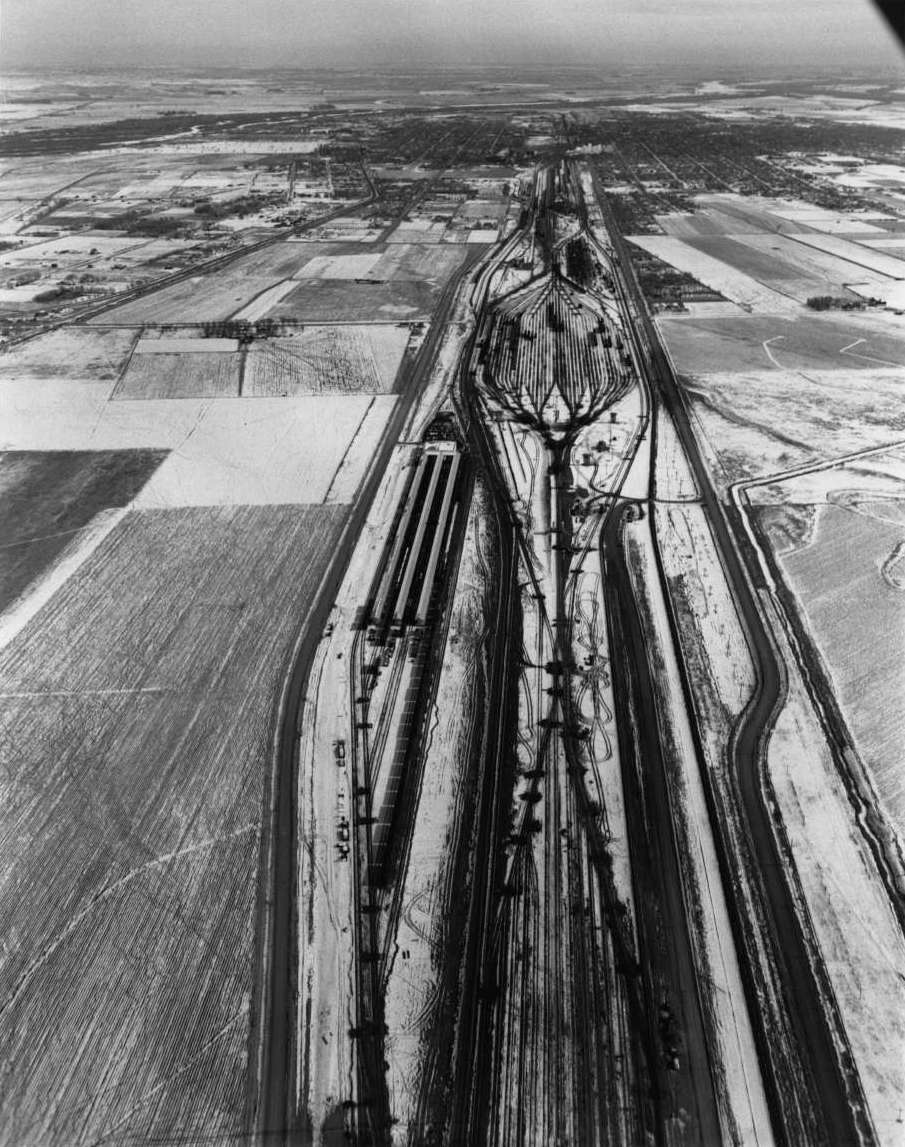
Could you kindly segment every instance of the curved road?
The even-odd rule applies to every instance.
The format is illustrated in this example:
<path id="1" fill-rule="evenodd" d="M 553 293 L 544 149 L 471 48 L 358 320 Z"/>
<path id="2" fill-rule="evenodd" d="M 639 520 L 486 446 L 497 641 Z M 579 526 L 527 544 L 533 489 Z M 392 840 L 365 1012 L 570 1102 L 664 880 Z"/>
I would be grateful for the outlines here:
<path id="1" fill-rule="evenodd" d="M 472 248 L 456 274 L 449 280 L 440 296 L 426 338 L 412 364 L 403 366 L 399 398 L 390 417 L 381 442 L 353 508 L 311 613 L 304 623 L 305 635 L 297 649 L 280 708 L 276 757 L 271 779 L 270 822 L 265 831 L 269 850 L 263 860 L 259 913 L 258 992 L 252 1039 L 256 1068 L 249 1088 L 249 1126 L 255 1127 L 263 1143 L 302 1146 L 310 1136 L 294 1106 L 295 991 L 296 869 L 296 747 L 300 710 L 308 674 L 333 602 L 390 457 L 414 405 L 429 378 L 460 287 L 484 251 Z"/>
<path id="2" fill-rule="evenodd" d="M 665 770 L 645 647 L 621 541 L 623 508 L 611 512 L 599 546 L 606 576 L 611 649 L 632 649 L 633 657 L 613 660 L 614 673 L 622 685 L 620 732 L 624 774 L 629 780 L 633 862 L 640 884 L 638 918 L 643 937 L 644 991 L 628 995 L 633 1024 L 652 1074 L 653 1095 L 636 1097 L 640 1112 L 649 1102 L 654 1111 L 650 1127 L 658 1144 L 669 1142 L 686 1119 L 690 1119 L 680 1141 L 707 1147 L 720 1141 L 720 1125 L 687 922 L 684 914 L 681 876 L 671 822 Z M 492 979 L 493 951 L 501 941 L 494 933 L 495 870 L 490 863 L 478 873 L 479 886 L 473 904 L 466 966 L 473 970 L 465 994 L 459 1049 L 453 1110 L 468 1113 L 452 1142 L 466 1144 L 484 1141 L 496 1089 L 488 1056 L 493 1043 L 491 1029 L 497 985 Z M 511 659 L 516 599 L 512 584 L 515 541 L 509 499 L 488 434 L 481 424 L 481 410 L 465 374 L 471 357 L 466 354 L 460 374 L 460 415 L 494 497 L 500 532 L 504 534 L 502 587 L 506 604 L 501 613 L 490 697 L 500 699 L 492 717 L 491 752 L 484 763 L 489 805 L 503 765 L 504 733 L 514 727 L 514 716 L 506 710 L 513 682 L 507 679 L 505 667 Z M 677 1075 L 667 1071 L 659 1050 L 658 1015 L 664 995 L 683 1036 L 682 1067 Z M 495 821 L 479 819 L 480 857 L 494 857 Z M 569 496 L 561 483 L 558 489 L 561 520 L 566 520 Z M 645 776 L 645 794 L 638 789 L 636 769 Z M 495 263 L 491 262 L 482 275 L 485 288 Z M 563 745 L 568 759 L 574 756 L 566 738 Z M 637 728 L 640 741 L 637 747 L 630 730 Z M 484 300 L 479 295 L 475 305 L 479 312 Z"/>
<path id="3" fill-rule="evenodd" d="M 672 417 L 699 490 L 737 606 L 748 633 L 757 679 L 756 695 L 744 713 L 733 740 L 732 766 L 756 871 L 748 873 L 760 891 L 770 930 L 769 942 L 783 988 L 785 1010 L 795 1040 L 797 1057 L 804 1068 L 802 1092 L 797 1097 L 804 1110 L 804 1120 L 795 1131 L 788 1127 L 779 1089 L 792 1081 L 776 1081 L 772 1072 L 774 1033 L 764 1029 L 763 1018 L 750 976 L 745 976 L 750 1010 L 758 1037 L 764 1075 L 774 1112 L 774 1133 L 789 1147 L 802 1147 L 806 1144 L 854 1144 L 874 1142 L 873 1130 L 865 1118 L 861 1084 L 854 1066 L 844 1071 L 840 1063 L 821 988 L 814 976 L 806 940 L 786 873 L 786 860 L 777 841 L 772 815 L 765 797 L 766 746 L 776 715 L 784 699 L 784 678 L 763 620 L 756 578 L 745 566 L 691 426 L 688 411 L 633 272 L 630 253 L 616 225 L 605 196 L 595 181 L 595 189 L 619 262 L 623 288 L 632 301 L 648 345 L 652 390 Z M 748 950 L 741 939 L 739 952 Z"/>

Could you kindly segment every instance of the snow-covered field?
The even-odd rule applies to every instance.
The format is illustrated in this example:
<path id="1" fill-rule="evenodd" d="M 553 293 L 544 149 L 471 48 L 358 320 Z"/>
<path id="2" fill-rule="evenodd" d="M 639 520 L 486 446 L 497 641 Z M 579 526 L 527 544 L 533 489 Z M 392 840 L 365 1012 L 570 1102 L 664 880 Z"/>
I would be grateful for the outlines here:
<path id="1" fill-rule="evenodd" d="M 109 402 L 111 383 L 83 383 L 76 387 L 67 381 L 56 379 L 36 385 L 28 381 L 0 381 L 0 406 L 5 414 L 0 429 L 0 448 L 8 450 L 100 450 L 150 446 L 172 450 L 143 491 L 139 503 L 146 508 L 244 504 L 295 504 L 351 501 L 396 400 L 394 396 L 309 396 L 248 401 L 202 400 L 142 400 Z"/>
<path id="2" fill-rule="evenodd" d="M 140 493 L 139 504 L 146 507 L 198 505 L 328 503 L 351 502 L 366 471 L 396 399 L 386 396 L 334 396 L 255 400 L 255 404 L 213 402 L 199 412 L 197 421 Z"/>
<path id="3" fill-rule="evenodd" d="M 671 799 L 683 864 L 683 880 L 698 977 L 707 986 L 705 1010 L 719 1054 L 714 1059 L 721 1064 L 719 1094 L 724 1121 L 736 1125 L 735 1144 L 765 1147 L 772 1142 L 769 1115 L 726 902 L 697 755 L 681 684 L 679 662 L 671 634 L 667 605 L 660 588 L 649 518 L 644 518 L 628 526 L 627 541 L 633 578 L 650 644 L 650 658 L 660 699 L 658 710 L 669 746 Z"/>
<path id="4" fill-rule="evenodd" d="M 905 188 L 905 167 L 895 164 L 880 163 L 862 165 L 857 172 L 849 172 L 836 176 L 836 182 L 844 186 L 856 188 L 869 188 L 873 189 L 882 188 L 889 191 L 891 184 L 895 189 L 894 193 L 901 195 Z M 898 121 L 901 127 L 901 113 Z"/>
<path id="5" fill-rule="evenodd" d="M 905 692 L 905 594 L 897 578 L 889 574 L 905 544 L 905 501 L 876 500 L 851 490 L 845 498 L 819 508 L 815 528 L 803 546 L 779 555 L 780 565 L 799 601 L 810 632 L 834 682 L 836 693 L 856 744 L 894 826 L 905 841 L 905 777 L 902 773 L 902 747 L 905 742 L 905 721 L 900 701 Z"/>
<path id="6" fill-rule="evenodd" d="M 626 236 L 633 243 L 680 270 L 688 273 L 698 280 L 732 301 L 757 313 L 785 315 L 791 316 L 800 313 L 801 305 L 789 297 L 767 287 L 746 274 L 672 236 L 644 235 Z"/>
<path id="7" fill-rule="evenodd" d="M 759 478 L 814 461 L 824 460 L 899 441 L 905 436 L 905 423 L 902 416 L 903 376 L 901 368 L 879 366 L 862 370 L 809 370 L 805 372 L 784 369 L 711 372 L 699 375 L 685 385 L 693 406 L 698 432 L 716 463 L 713 468 L 714 479 L 718 485 L 742 479 Z M 772 349 L 781 354 L 782 343 L 774 343 Z"/>
<path id="8" fill-rule="evenodd" d="M 665 570 L 684 643 L 684 654 L 700 706 L 703 739 L 714 767 L 719 767 L 727 744 L 732 722 L 742 711 L 754 689 L 755 677 L 745 634 L 726 580 L 704 509 L 694 504 L 680 505 L 665 504 L 655 508 L 655 523 Z"/>
<path id="9" fill-rule="evenodd" d="M 265 289 L 230 316 L 232 320 L 244 320 L 250 322 L 256 322 L 268 315 L 271 310 L 296 288 L 297 284 L 291 279 L 287 279 Z"/>
<path id="10" fill-rule="evenodd" d="M 744 486 L 745 496 L 753 506 L 781 506 L 792 512 L 803 506 L 817 506 L 829 502 L 840 504 L 903 499 L 905 492 L 905 438 L 887 449 L 885 445 L 873 451 L 859 452 L 827 462 L 818 462 Z"/>
<path id="11" fill-rule="evenodd" d="M 859 242 L 862 246 L 896 249 L 905 248 L 905 236 L 891 234 L 886 232 L 883 237 L 872 237 L 860 239 Z"/>
<path id="12" fill-rule="evenodd" d="M 846 287 L 859 289 L 885 300 L 892 284 L 888 269 L 884 270 L 877 251 L 850 242 L 845 250 L 851 258 L 844 255 L 843 250 L 828 246 L 837 237 L 820 235 L 778 235 L 771 233 L 756 233 L 733 236 L 736 241 L 760 253 L 773 254 L 784 262 L 799 268 L 804 276 L 810 276 L 810 285 L 799 291 L 797 296 L 805 300 L 820 289 L 829 294 L 843 294 Z"/>
<path id="13" fill-rule="evenodd" d="M 316 256 L 296 273 L 294 279 L 324 278 L 342 280 L 349 280 L 366 277 L 382 257 L 378 251 L 360 254 L 345 254 Z"/>
<path id="14" fill-rule="evenodd" d="M 905 940 L 881 883 L 791 653 L 785 645 L 785 660 L 789 670 L 789 695 L 769 744 L 769 768 L 784 824 L 792 845 L 798 875 L 806 894 L 811 919 L 838 1004 L 880 1143 L 886 1147 L 900 1147 L 905 1139 L 901 1118 L 905 1079 Z"/>
<path id="15" fill-rule="evenodd" d="M 473 229 L 468 232 L 467 242 L 471 244 L 491 244 L 497 241 L 498 231 L 495 229 Z"/>
<path id="16" fill-rule="evenodd" d="M 839 257 L 849 263 L 855 264 L 897 280 L 905 279 L 905 261 L 868 249 L 857 243 L 838 235 L 817 235 L 800 233 L 794 236 L 795 242 L 813 247 Z"/>
<path id="17" fill-rule="evenodd" d="M 411 333 L 408 324 L 369 324 L 307 325 L 289 337 L 256 340 L 248 350 L 242 396 L 277 397 L 281 395 L 383 393 L 392 391 Z"/>
<path id="18" fill-rule="evenodd" d="M 804 224 L 809 228 L 829 234 L 856 234 L 861 235 L 882 234 L 884 230 L 857 213 L 839 213 L 801 201 L 774 200 L 771 209 L 773 213 L 792 222 Z"/>
<path id="19" fill-rule="evenodd" d="M 686 456 L 679 440 L 672 418 L 661 404 L 656 411 L 656 448 L 655 495 L 658 500 L 673 501 L 694 501 L 700 496 Z"/>
<path id="20" fill-rule="evenodd" d="M 158 338 L 140 338 L 135 346 L 134 354 L 170 354 L 225 352 L 235 352 L 240 348 L 237 339 L 219 338 L 196 338 L 160 337 Z"/>
<path id="21" fill-rule="evenodd" d="M 65 582 L 91 555 L 126 514 L 128 509 L 118 508 L 103 510 L 97 513 L 85 528 L 77 532 L 56 560 L 34 581 L 27 588 L 23 594 L 6 609 L 0 612 L 0 647 L 9 643 L 39 611 Z"/>
<path id="22" fill-rule="evenodd" d="M 249 140 L 199 140 L 195 142 L 162 142 L 142 147 L 141 155 L 174 156 L 213 155 L 244 155 L 267 154 L 284 155 L 288 149 L 295 153 L 308 154 L 315 152 L 321 143 L 317 140 L 298 138 L 290 141 L 257 139 Z M 135 150 L 131 146 L 108 148 L 98 152 L 88 153 L 101 159 L 114 155 L 127 155 L 134 158 Z"/>

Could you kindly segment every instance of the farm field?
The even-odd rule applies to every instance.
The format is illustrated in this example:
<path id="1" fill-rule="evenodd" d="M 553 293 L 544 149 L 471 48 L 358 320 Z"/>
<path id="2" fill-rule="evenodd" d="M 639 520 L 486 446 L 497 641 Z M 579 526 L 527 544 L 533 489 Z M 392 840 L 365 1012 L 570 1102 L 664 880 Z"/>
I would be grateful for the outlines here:
<path id="1" fill-rule="evenodd" d="M 0 268 L 7 268 L 30 262 L 53 259 L 64 266 L 75 266 L 91 262 L 96 258 L 101 259 L 120 256 L 133 248 L 146 246 L 151 240 L 144 238 L 121 236 L 90 236 L 68 235 L 61 238 L 43 239 L 31 236 L 15 247 L 3 251 L 0 255 Z"/>
<path id="2" fill-rule="evenodd" d="M 114 380 L 118 377 L 136 341 L 136 332 L 131 330 L 102 330 L 85 327 L 70 327 L 49 332 L 0 353 L 0 378 L 8 380 L 22 379 L 65 378 L 70 381 L 89 380 L 93 381 Z"/>
<path id="3" fill-rule="evenodd" d="M 729 236 L 710 236 L 684 240 L 689 246 L 726 264 L 768 286 L 799 299 L 803 303 L 806 298 L 825 289 L 825 284 L 816 276 L 808 276 L 802 268 L 776 255 L 772 250 L 759 250 Z"/>
<path id="4" fill-rule="evenodd" d="M 694 213 L 668 213 L 655 215 L 657 221 L 667 234 L 685 239 L 714 235 L 734 235 L 764 232 L 788 234 L 817 231 L 822 233 L 873 236 L 881 235 L 883 229 L 867 219 L 833 212 L 800 202 L 729 195 L 697 195 L 694 200 L 700 209 Z"/>
<path id="5" fill-rule="evenodd" d="M 897 279 L 905 278 L 905 262 L 899 258 L 887 255 L 865 247 L 849 238 L 836 235 L 799 234 L 795 237 L 797 242 L 831 254 L 848 263 L 864 267 L 871 271 Z"/>
<path id="6" fill-rule="evenodd" d="M 346 503 L 353 501 L 396 401 L 394 396 L 326 395 L 289 398 L 259 398 L 252 402 L 215 402 L 204 405 L 196 415 L 190 432 L 172 452 L 140 494 L 137 505 L 148 508 L 231 505 Z"/>
<path id="7" fill-rule="evenodd" d="M 375 225 L 368 225 L 366 221 L 356 216 L 345 217 L 341 216 L 307 230 L 303 239 L 289 241 L 305 242 L 310 241 L 354 241 L 358 243 L 369 243 L 377 241 L 383 232 L 383 227 Z"/>
<path id="8" fill-rule="evenodd" d="M 324 278 L 339 280 L 367 277 L 382 258 L 382 253 L 373 250 L 365 253 L 322 255 L 312 258 L 295 274 L 294 278 L 301 279 Z"/>
<path id="9" fill-rule="evenodd" d="M 237 353 L 213 351 L 181 353 L 134 353 L 124 374 L 111 397 L 118 400 L 141 399 L 172 399 L 237 397 L 239 390 L 239 374 L 240 358 Z"/>
<path id="10" fill-rule="evenodd" d="M 125 326 L 139 326 L 146 324 L 186 323 L 225 320 L 274 284 L 273 277 L 260 274 L 232 276 L 226 271 L 215 274 L 194 276 L 169 287 L 164 287 L 143 297 L 110 309 L 96 319 L 90 320 L 92 325 L 115 324 Z"/>
<path id="11" fill-rule="evenodd" d="M 352 254 L 323 255 L 310 260 L 294 277 L 301 279 L 356 279 L 405 281 L 444 280 L 460 266 L 465 256 L 461 250 L 443 248 L 438 250 L 433 246 L 415 242 L 389 245 L 383 250 Z"/>
<path id="12" fill-rule="evenodd" d="M 811 237 L 799 234 L 785 235 L 760 233 L 737 236 L 735 242 L 749 252 L 748 258 L 772 259 L 783 260 L 788 266 L 798 268 L 800 275 L 809 276 L 813 285 L 811 290 L 801 298 L 803 302 L 812 294 L 831 294 L 837 297 L 857 297 L 848 287 L 856 283 L 859 291 L 872 287 L 878 298 L 885 298 L 890 286 L 890 276 L 871 266 L 873 249 L 855 248 L 864 251 L 864 259 L 857 263 L 847 260 L 836 253 L 810 241 Z M 814 235 L 813 240 L 820 240 L 828 237 Z"/>
<path id="13" fill-rule="evenodd" d="M 230 315 L 231 320 L 243 320 L 247 322 L 257 322 L 264 317 L 287 295 L 294 289 L 294 281 L 290 279 L 285 279 L 265 289 L 254 296 L 240 308 Z"/>
<path id="14" fill-rule="evenodd" d="M 427 281 L 353 282 L 323 279 L 313 279 L 302 282 L 270 311 L 269 317 L 306 323 L 352 322 L 357 323 L 372 321 L 385 322 L 426 319 L 430 317 L 439 293 L 437 286 Z"/>
<path id="15" fill-rule="evenodd" d="M 694 684 L 705 753 L 712 767 L 720 760 L 734 721 L 748 701 L 755 686 L 754 669 L 728 584 L 721 573 L 718 553 L 704 512 L 698 504 L 687 503 L 658 505 L 654 523 L 661 541 L 664 568 L 690 674 Z"/>
<path id="16" fill-rule="evenodd" d="M 366 326 L 307 327 L 290 338 L 259 340 L 252 345 L 247 356 L 242 396 L 270 396 L 326 393 L 391 393 L 410 335 L 408 326 L 395 324 L 371 324 Z"/>
<path id="17" fill-rule="evenodd" d="M 701 209 L 695 213 L 657 214 L 656 221 L 666 236 L 633 237 L 633 241 L 717 289 L 718 268 L 706 261 L 712 257 L 739 274 L 747 275 L 766 287 L 804 303 L 811 295 L 826 294 L 853 297 L 847 288 L 856 287 L 859 294 L 885 299 L 893 281 L 905 276 L 905 263 L 893 253 L 860 244 L 860 238 L 875 242 L 884 230 L 865 219 L 822 210 L 801 202 L 750 197 L 699 195 L 694 198 Z M 769 310 L 769 297 L 744 296 L 744 282 L 730 278 L 725 281 L 727 297 L 761 312 Z M 698 251 L 702 259 L 695 272 L 688 248 Z"/>
<path id="18" fill-rule="evenodd" d="M 759 282 L 751 276 L 692 246 L 691 242 L 669 236 L 651 235 L 628 235 L 626 239 L 677 269 L 687 273 L 726 298 L 758 313 L 793 316 L 800 308 L 800 304 L 786 295 Z"/>
<path id="19" fill-rule="evenodd" d="M 295 274 L 311 259 L 325 252 L 325 246 L 313 243 L 301 244 L 281 242 L 244 256 L 223 269 L 191 277 L 172 286 L 162 288 L 134 301 L 115 307 L 92 321 L 92 325 L 141 325 L 145 323 L 186 323 L 224 320 L 269 288 Z"/>
<path id="20" fill-rule="evenodd" d="M 13 269 L 24 266 L 48 267 L 51 259 L 54 268 L 63 271 L 88 270 L 111 275 L 118 270 L 131 269 L 163 257 L 172 257 L 173 262 L 179 263 L 181 254 L 197 246 L 194 240 L 174 239 L 156 240 L 145 237 L 88 235 L 71 234 L 61 238 L 44 240 L 29 236 L 24 243 L 0 254 L 0 270 Z"/>
<path id="21" fill-rule="evenodd" d="M 905 350 L 895 318 L 887 314 L 862 314 L 839 317 L 804 312 L 793 318 L 739 314 L 735 316 L 696 314 L 683 315 L 661 314 L 656 318 L 678 372 L 691 375 L 738 370 L 764 370 L 779 364 L 790 369 L 856 372 L 884 366 L 905 366 Z"/>
<path id="22" fill-rule="evenodd" d="M 398 281 L 420 282 L 425 280 L 435 283 L 444 281 L 460 267 L 467 253 L 458 248 L 437 248 L 418 244 L 388 246 L 370 273 L 370 277 Z"/>
<path id="23" fill-rule="evenodd" d="M 886 232 L 878 235 L 860 239 L 860 244 L 865 247 L 871 248 L 886 249 L 897 258 L 902 258 L 902 249 L 905 248 L 905 237 Z"/>
<path id="24" fill-rule="evenodd" d="M 0 926 L 9 940 L 0 969 L 0 1055 L 5 1068 L 0 1140 L 28 1147 L 51 1143 L 231 1141 L 245 1133 L 247 1051 L 260 820 L 274 700 L 291 645 L 303 622 L 345 516 L 341 508 L 274 507 L 130 513 L 0 657 L 2 792 L 0 819 Z"/>
<path id="25" fill-rule="evenodd" d="M 459 232 L 447 227 L 446 223 L 433 223 L 412 221 L 400 224 L 387 236 L 387 243 L 391 245 L 430 244 L 457 242 L 460 235 L 465 236 L 468 232 Z"/>
<path id="26" fill-rule="evenodd" d="M 685 380 L 685 390 L 691 401 L 700 436 L 714 461 L 713 476 L 718 486 L 779 473 L 806 464 L 905 440 L 905 413 L 902 405 L 903 387 L 901 370 L 881 367 L 851 372 L 810 370 L 807 374 L 785 370 L 713 372 Z"/>
<path id="27" fill-rule="evenodd" d="M 813 529 L 797 546 L 789 548 L 789 534 L 778 532 L 775 518 L 767 533 L 778 545 L 778 561 L 800 605 L 809 631 L 832 677 L 844 715 L 885 806 L 901 837 L 905 838 L 905 779 L 900 765 L 904 732 L 900 700 L 905 686 L 905 500 L 859 501 L 854 494 L 818 508 Z"/>
<path id="28" fill-rule="evenodd" d="M 843 462 L 838 459 L 813 463 L 802 471 L 769 476 L 745 487 L 744 494 L 751 506 L 763 507 L 765 513 L 775 506 L 784 528 L 790 521 L 798 526 L 799 534 L 793 533 L 789 544 L 794 547 L 801 543 L 813 523 L 808 524 L 808 515 L 816 515 L 816 508 L 827 502 L 847 504 L 852 501 L 873 502 L 882 500 L 889 503 L 905 496 L 905 440 L 901 439 L 888 448 L 884 445 L 864 453 L 857 453 Z"/>
<path id="29" fill-rule="evenodd" d="M 0 611 L 9 606 L 88 524 L 99 511 L 128 505 L 166 455 L 150 449 L 118 452 L 87 451 L 83 452 L 20 453 L 10 452 L 0 454 L 0 535 L 3 539 L 3 558 L 0 562 Z"/>
<path id="30" fill-rule="evenodd" d="M 851 802 L 795 660 L 783 640 L 790 671 L 788 695 L 769 743 L 768 758 L 770 780 L 794 851 L 798 875 L 808 899 L 809 911 L 878 1135 L 878 1142 L 892 1147 L 900 1142 L 900 1104 L 905 1085 L 905 1060 L 900 1053 L 905 1041 L 905 938 L 861 828 L 853 816 Z"/>
<path id="31" fill-rule="evenodd" d="M 27 381 L 0 382 L 0 406 L 5 414 L 0 426 L 0 450 L 114 450 L 151 448 L 171 451 L 141 495 L 141 504 L 150 508 L 250 504 L 300 504 L 352 500 L 371 460 L 371 449 L 379 439 L 396 399 L 393 395 L 315 395 L 235 401 L 140 399 L 110 402 L 111 383 L 86 383 L 76 387 L 59 378 L 36 386 Z M 331 491 L 335 478 L 343 480 Z M 185 355 L 188 362 L 199 356 Z"/>

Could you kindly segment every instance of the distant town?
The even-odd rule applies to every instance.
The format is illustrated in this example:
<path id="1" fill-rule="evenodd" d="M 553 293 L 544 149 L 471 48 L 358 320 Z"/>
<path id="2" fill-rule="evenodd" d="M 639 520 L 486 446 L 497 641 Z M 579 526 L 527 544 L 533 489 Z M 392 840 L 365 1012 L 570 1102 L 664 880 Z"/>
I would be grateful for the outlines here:
<path id="1" fill-rule="evenodd" d="M 745 79 L 412 68 L 406 71 L 15 73 L 3 77 L 0 204 L 0 1145 L 161 1144 L 812 1147 L 901 1144 L 905 1135 L 905 720 L 905 88 L 900 77 Z"/>

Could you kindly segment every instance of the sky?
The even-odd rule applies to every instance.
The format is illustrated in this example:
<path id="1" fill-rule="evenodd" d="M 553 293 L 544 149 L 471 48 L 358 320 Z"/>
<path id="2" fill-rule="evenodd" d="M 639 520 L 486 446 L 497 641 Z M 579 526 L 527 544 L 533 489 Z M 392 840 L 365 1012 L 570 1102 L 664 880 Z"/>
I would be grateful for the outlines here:
<path id="1" fill-rule="evenodd" d="M 0 11 L 0 60 L 4 68 L 217 67 L 319 67 L 463 65 L 575 64 L 619 68 L 635 64 L 686 68 L 705 77 L 724 68 L 748 67 L 751 72 L 818 67 L 858 72 L 874 64 L 894 68 L 904 60 L 901 50 L 869 0 L 2 0 Z"/>

